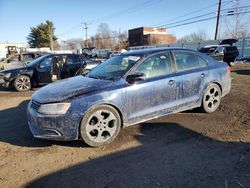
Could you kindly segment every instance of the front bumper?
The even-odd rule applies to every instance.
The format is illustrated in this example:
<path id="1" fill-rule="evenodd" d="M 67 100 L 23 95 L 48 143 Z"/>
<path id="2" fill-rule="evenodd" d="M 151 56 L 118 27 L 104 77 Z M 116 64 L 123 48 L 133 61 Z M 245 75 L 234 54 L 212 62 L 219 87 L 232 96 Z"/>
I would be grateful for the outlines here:
<path id="1" fill-rule="evenodd" d="M 0 74 L 0 86 L 5 87 L 9 87 L 10 85 L 10 81 L 6 80 L 4 77 L 4 75 Z"/>
<path id="2" fill-rule="evenodd" d="M 78 138 L 79 121 L 77 119 L 79 118 L 73 117 L 75 116 L 70 114 L 58 115 L 44 115 L 39 113 L 34 109 L 31 106 L 31 101 L 28 106 L 27 112 L 28 122 L 29 128 L 34 137 L 41 139 L 65 141 L 77 140 Z"/>

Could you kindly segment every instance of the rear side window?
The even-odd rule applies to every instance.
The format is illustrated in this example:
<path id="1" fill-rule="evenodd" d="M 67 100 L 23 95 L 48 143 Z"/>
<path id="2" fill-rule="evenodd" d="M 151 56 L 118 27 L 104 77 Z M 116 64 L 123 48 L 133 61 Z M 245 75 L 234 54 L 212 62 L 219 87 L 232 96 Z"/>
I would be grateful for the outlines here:
<path id="1" fill-rule="evenodd" d="M 238 50 L 236 46 L 229 46 L 231 47 L 226 47 L 225 50 L 227 52 L 234 52 Z"/>
<path id="2" fill-rule="evenodd" d="M 202 58 L 194 53 L 190 52 L 174 52 L 174 56 L 177 68 L 177 71 L 182 71 L 197 68 L 205 67 L 207 66 L 207 62 Z"/>
<path id="3" fill-rule="evenodd" d="M 68 55 L 65 61 L 66 64 L 71 64 L 80 63 L 80 61 L 78 57 L 79 56 L 69 55 Z"/>

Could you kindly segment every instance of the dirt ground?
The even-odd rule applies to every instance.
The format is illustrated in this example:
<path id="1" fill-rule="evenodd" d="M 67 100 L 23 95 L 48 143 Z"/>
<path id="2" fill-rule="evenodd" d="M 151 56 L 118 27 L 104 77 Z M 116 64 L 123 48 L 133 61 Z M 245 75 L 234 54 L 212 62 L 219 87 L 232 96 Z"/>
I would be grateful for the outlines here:
<path id="1" fill-rule="evenodd" d="M 1 89 L 0 94 L 0 187 L 88 187 L 92 188 L 131 187 L 205 187 L 221 188 L 250 187 L 250 65 L 237 65 L 232 68 L 232 89 L 230 94 L 223 99 L 220 107 L 215 113 L 209 114 L 201 113 L 196 110 L 189 111 L 160 118 L 124 129 L 113 143 L 103 148 L 93 148 L 86 146 L 82 141 L 66 142 L 45 141 L 33 138 L 27 127 L 26 106 L 33 92 L 19 93 L 11 90 Z"/>

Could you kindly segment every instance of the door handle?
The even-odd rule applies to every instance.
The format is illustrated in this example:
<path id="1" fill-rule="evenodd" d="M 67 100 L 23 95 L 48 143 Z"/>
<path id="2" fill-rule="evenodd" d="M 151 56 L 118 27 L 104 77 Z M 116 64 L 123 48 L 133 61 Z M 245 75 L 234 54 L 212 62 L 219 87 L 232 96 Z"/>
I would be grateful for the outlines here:
<path id="1" fill-rule="evenodd" d="M 201 78 L 204 78 L 205 77 L 205 73 L 202 73 L 201 76 Z"/>
<path id="2" fill-rule="evenodd" d="M 172 85 L 176 82 L 174 80 L 170 80 L 168 83 L 170 85 Z"/>

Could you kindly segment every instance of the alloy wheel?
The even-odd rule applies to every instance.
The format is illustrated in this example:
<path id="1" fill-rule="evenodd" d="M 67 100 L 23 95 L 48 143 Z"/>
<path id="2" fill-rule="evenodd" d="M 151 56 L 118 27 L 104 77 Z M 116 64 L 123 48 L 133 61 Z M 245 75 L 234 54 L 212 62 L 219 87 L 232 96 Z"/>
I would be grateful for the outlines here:
<path id="1" fill-rule="evenodd" d="M 221 101 L 221 93 L 220 88 L 215 84 L 213 84 L 209 86 L 206 91 L 203 99 L 203 107 L 206 112 L 213 112 L 218 108 Z"/>
<path id="2" fill-rule="evenodd" d="M 100 143 L 104 142 L 113 136 L 117 128 L 117 120 L 114 114 L 111 112 L 107 110 L 98 110 L 92 114 L 88 120 L 88 123 L 86 127 L 86 130 L 90 140 Z"/>
<path id="3" fill-rule="evenodd" d="M 14 85 L 15 83 L 15 88 L 19 91 L 25 91 L 30 90 L 31 86 L 30 78 L 27 76 L 18 76 L 20 77 L 16 78 L 15 82 Z"/>

